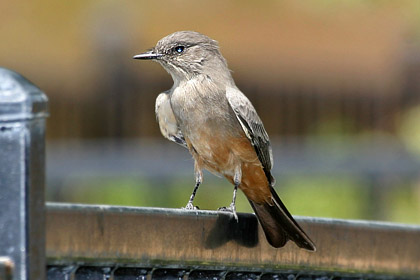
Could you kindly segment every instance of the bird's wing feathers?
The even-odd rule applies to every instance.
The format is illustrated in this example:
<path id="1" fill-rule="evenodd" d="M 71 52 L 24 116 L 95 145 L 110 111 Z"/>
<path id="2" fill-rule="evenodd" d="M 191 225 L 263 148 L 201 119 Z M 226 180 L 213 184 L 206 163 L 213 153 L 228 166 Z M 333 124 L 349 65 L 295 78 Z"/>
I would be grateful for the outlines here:
<path id="1" fill-rule="evenodd" d="M 271 175 L 270 171 L 273 165 L 272 151 L 268 135 L 261 120 L 252 104 L 246 96 L 241 91 L 236 88 L 228 87 L 226 91 L 226 97 L 244 131 L 254 148 L 268 178 L 270 185 L 274 185 L 274 179 Z"/>
<path id="2" fill-rule="evenodd" d="M 187 148 L 187 145 L 184 136 L 181 131 L 179 127 L 172 109 L 170 102 L 169 94 L 167 92 L 163 92 L 157 97 L 155 107 L 155 111 L 157 120 L 159 124 L 160 130 L 163 136 L 168 139 L 178 144 Z"/>

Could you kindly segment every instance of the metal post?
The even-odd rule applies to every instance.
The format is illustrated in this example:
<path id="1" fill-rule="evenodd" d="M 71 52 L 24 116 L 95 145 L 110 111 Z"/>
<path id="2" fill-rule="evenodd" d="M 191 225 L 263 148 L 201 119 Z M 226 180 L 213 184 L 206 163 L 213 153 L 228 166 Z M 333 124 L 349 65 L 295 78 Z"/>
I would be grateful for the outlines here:
<path id="1" fill-rule="evenodd" d="M 4 68 L 0 68 L 0 216 L 0 256 L 10 259 L 13 269 L 13 279 L 45 279 L 45 209 L 44 188 L 45 166 L 45 119 L 47 115 L 47 97 L 42 91 L 19 74 Z"/>

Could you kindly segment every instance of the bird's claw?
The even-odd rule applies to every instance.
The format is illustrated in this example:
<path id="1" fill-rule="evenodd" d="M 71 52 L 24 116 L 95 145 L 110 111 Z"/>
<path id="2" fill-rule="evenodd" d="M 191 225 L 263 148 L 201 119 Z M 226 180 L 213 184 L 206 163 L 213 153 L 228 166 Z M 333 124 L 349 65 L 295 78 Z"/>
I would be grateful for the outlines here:
<path id="1" fill-rule="evenodd" d="M 231 203 L 229 207 L 222 207 L 218 208 L 218 211 L 229 212 L 231 212 L 237 222 L 238 222 L 238 217 L 236 212 L 236 208 L 235 204 Z"/>
<path id="2" fill-rule="evenodd" d="M 198 206 L 194 206 L 191 202 L 188 202 L 186 206 L 181 209 L 188 210 L 199 210 L 199 207 Z"/>

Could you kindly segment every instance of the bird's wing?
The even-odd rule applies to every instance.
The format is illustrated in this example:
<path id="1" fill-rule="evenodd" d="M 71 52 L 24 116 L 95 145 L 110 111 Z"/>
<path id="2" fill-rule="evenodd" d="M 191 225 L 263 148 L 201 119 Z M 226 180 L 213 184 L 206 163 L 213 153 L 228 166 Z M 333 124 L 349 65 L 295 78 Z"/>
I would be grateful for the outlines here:
<path id="1" fill-rule="evenodd" d="M 178 144 L 187 148 L 187 145 L 184 137 L 179 127 L 172 109 L 170 102 L 169 94 L 167 92 L 163 92 L 157 97 L 155 105 L 155 111 L 157 120 L 159 124 L 160 130 L 163 136 L 168 139 Z"/>
<path id="2" fill-rule="evenodd" d="M 274 179 L 271 175 L 270 171 L 273 165 L 272 151 L 268 135 L 261 120 L 252 104 L 246 96 L 241 91 L 236 88 L 228 87 L 226 91 L 226 96 L 228 101 L 244 131 L 247 137 L 250 141 L 255 150 L 258 157 L 263 167 L 271 186 L 274 185 Z"/>

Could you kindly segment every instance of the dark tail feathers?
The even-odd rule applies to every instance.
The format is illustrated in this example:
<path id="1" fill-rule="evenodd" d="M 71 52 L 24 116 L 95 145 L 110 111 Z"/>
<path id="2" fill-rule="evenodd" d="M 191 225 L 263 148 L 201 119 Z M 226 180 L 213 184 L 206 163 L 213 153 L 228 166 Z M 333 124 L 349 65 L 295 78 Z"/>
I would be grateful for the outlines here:
<path id="1" fill-rule="evenodd" d="M 284 205 L 273 188 L 270 186 L 273 200 L 273 205 L 269 205 L 268 203 L 263 204 L 259 204 L 249 201 L 256 214 L 265 233 L 268 242 L 274 247 L 278 248 L 284 246 L 289 239 L 293 241 L 301 248 L 311 251 L 316 251 L 315 245 L 293 218 Z"/>

